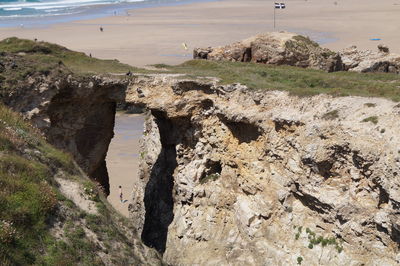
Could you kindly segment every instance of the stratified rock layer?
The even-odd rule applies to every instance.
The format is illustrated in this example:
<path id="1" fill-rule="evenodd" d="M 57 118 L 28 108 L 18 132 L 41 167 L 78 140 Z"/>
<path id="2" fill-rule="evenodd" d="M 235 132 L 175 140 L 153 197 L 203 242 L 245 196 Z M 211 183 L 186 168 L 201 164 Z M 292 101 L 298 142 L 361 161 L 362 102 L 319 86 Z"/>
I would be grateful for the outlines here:
<path id="1" fill-rule="evenodd" d="M 221 47 L 210 48 L 196 48 L 193 55 L 194 59 L 205 59 L 219 61 L 228 61 L 251 62 L 278 65 L 287 65 L 324 70 L 330 72 L 343 70 L 343 66 L 339 55 L 325 48 L 321 48 L 317 43 L 312 41 L 307 37 L 292 33 L 286 32 L 270 32 L 272 33 L 261 34 L 242 41 Z"/>
<path id="2" fill-rule="evenodd" d="M 164 253 L 164 260 L 174 265 L 295 265 L 300 260 L 306 265 L 394 265 L 399 263 L 400 223 L 399 217 L 400 207 L 400 166 L 399 105 L 385 99 L 353 97 L 334 98 L 322 95 L 306 98 L 293 97 L 284 92 L 268 92 L 250 91 L 242 85 L 219 86 L 187 80 L 174 80 L 165 76 L 136 78 L 127 93 L 126 101 L 149 109 L 142 145 L 140 182 L 135 186 L 130 210 L 145 243 Z"/>

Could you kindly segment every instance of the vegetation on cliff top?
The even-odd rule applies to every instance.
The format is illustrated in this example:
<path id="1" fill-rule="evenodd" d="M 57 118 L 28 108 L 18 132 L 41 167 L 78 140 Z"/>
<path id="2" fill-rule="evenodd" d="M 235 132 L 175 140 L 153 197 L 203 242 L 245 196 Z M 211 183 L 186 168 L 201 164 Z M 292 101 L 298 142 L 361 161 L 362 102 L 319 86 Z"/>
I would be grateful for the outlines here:
<path id="1" fill-rule="evenodd" d="M 105 260 L 112 264 L 128 265 L 136 263 L 140 264 L 152 258 L 145 259 L 138 257 L 138 245 L 133 234 L 134 230 L 127 220 L 123 218 L 112 209 L 102 194 L 90 180 L 82 174 L 81 170 L 77 167 L 70 156 L 58 150 L 46 142 L 38 131 L 27 123 L 17 114 L 0 104 L 0 265 L 103 265 Z M 72 201 L 62 194 L 55 177 L 64 179 L 79 184 L 83 189 L 75 194 L 85 194 L 87 190 L 91 193 L 85 197 L 95 202 L 97 209 L 97 214 L 90 214 L 79 207 Z M 157 256 L 154 251 L 153 258 L 157 262 Z"/>
<path id="2" fill-rule="evenodd" d="M 53 68 L 63 65 L 69 70 L 78 74 L 86 73 L 93 74 L 109 74 L 107 73 L 123 74 L 129 71 L 141 72 L 141 70 L 137 68 L 121 63 L 117 60 L 103 60 L 91 57 L 83 53 L 72 51 L 64 47 L 58 45 L 45 42 L 38 42 L 12 37 L 0 41 L 0 51 L 2 54 L 9 53 L 16 54 L 31 63 L 23 69 L 16 64 L 15 70 L 20 69 L 27 73 L 26 67 L 30 68 L 37 67 L 37 70 L 42 71 L 48 71 Z"/>
<path id="3" fill-rule="evenodd" d="M 155 65 L 159 70 L 151 71 L 134 67 L 121 63 L 116 60 L 104 60 L 93 58 L 82 53 L 72 51 L 58 45 L 45 42 L 38 42 L 12 37 L 0 41 L 0 51 L 2 55 L 13 54 L 10 71 L 0 65 L 0 80 L 2 89 L 14 86 L 18 80 L 23 80 L 33 73 L 47 74 L 58 69 L 58 73 L 91 74 L 124 74 L 130 71 L 136 73 L 181 73 L 193 78 L 202 77 L 218 77 L 221 84 L 240 83 L 252 89 L 281 90 L 288 91 L 293 95 L 306 96 L 324 93 L 336 96 L 350 96 L 381 97 L 400 101 L 400 76 L 396 74 L 376 73 L 337 72 L 329 73 L 322 71 L 289 66 L 277 66 L 253 63 L 229 62 L 223 61 L 191 60 L 176 66 L 161 64 Z"/>
<path id="4" fill-rule="evenodd" d="M 161 64 L 155 66 L 166 70 L 173 73 L 183 73 L 190 77 L 216 77 L 220 79 L 222 84 L 241 83 L 253 89 L 280 90 L 289 91 L 292 95 L 307 96 L 324 93 L 336 96 L 350 96 L 381 97 L 391 99 L 395 101 L 400 101 L 400 75 L 384 73 L 371 73 L 337 72 L 329 73 L 322 71 L 289 66 L 277 66 L 253 63 L 230 62 L 224 61 L 191 60 L 176 66 L 170 66 Z"/>

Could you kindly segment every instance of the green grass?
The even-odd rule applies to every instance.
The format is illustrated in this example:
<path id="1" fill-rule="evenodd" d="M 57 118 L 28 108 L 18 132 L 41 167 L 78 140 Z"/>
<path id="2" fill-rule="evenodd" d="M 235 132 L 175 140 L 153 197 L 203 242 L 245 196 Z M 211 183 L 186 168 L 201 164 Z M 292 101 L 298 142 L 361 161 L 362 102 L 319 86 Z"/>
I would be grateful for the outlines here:
<path id="1" fill-rule="evenodd" d="M 369 117 L 364 119 L 360 122 L 371 122 L 376 125 L 378 122 L 378 117 L 376 116 L 371 116 Z"/>
<path id="2" fill-rule="evenodd" d="M 40 162 L 40 158 L 26 158 L 19 151 L 21 149 L 33 148 L 37 145 L 43 144 L 41 137 L 26 123 L 16 114 L 1 105 L 0 106 L 0 138 L 2 142 L 0 157 L 0 265 L 24 265 L 33 264 L 41 250 L 40 241 L 48 236 L 47 229 L 47 220 L 53 213 L 58 202 L 56 192 L 53 186 L 52 173 L 51 169 L 47 165 Z M 54 159 L 48 158 L 49 162 Z"/>
<path id="3" fill-rule="evenodd" d="M 86 73 L 99 74 L 118 73 L 122 74 L 129 71 L 136 72 L 144 72 L 146 71 L 119 62 L 118 60 L 103 60 L 90 57 L 83 53 L 72 51 L 64 47 L 58 45 L 45 42 L 36 42 L 29 40 L 12 37 L 2 40 L 0 43 L 0 51 L 8 53 L 20 54 L 25 60 L 35 63 L 34 65 L 41 65 L 36 70 L 44 73 L 59 65 L 63 65 L 68 69 L 76 73 Z M 23 72 L 26 75 L 33 70 L 28 68 Z"/>
<path id="4" fill-rule="evenodd" d="M 323 71 L 287 66 L 276 66 L 253 63 L 229 62 L 221 62 L 202 60 L 191 60 L 176 66 L 170 66 L 163 64 L 153 65 L 161 70 L 150 71 L 123 64 L 115 60 L 102 60 L 90 57 L 83 53 L 71 51 L 61 46 L 44 42 L 36 42 L 13 37 L 0 41 L 0 49 L 5 55 L 10 54 L 19 55 L 13 58 L 17 66 L 14 70 L 7 70 L 0 74 L 1 91 L 7 93 L 7 88 L 11 88 L 34 73 L 41 73 L 45 75 L 74 73 L 79 75 L 98 74 L 123 74 L 129 71 L 143 74 L 154 73 L 181 73 L 193 78 L 204 77 L 218 77 L 221 84 L 241 83 L 252 89 L 275 90 L 289 91 L 292 95 L 303 96 L 309 96 L 323 93 L 335 96 L 347 96 L 351 95 L 369 97 L 381 97 L 400 101 L 400 76 L 395 74 L 379 73 L 366 73 L 340 72 L 328 73 Z"/>
<path id="5" fill-rule="evenodd" d="M 45 141 L 39 132 L 22 119 L 19 115 L 0 104 L 0 265 L 104 265 L 96 254 L 99 250 L 99 245 L 88 237 L 82 227 L 83 225 L 92 230 L 103 243 L 109 247 L 111 258 L 122 265 L 130 265 L 139 260 L 131 249 L 133 241 L 120 231 L 127 229 L 133 230 L 128 221 L 120 216 L 108 203 L 95 184 L 86 177 L 80 175 L 80 171 L 75 165 L 70 155 L 56 149 Z M 59 172 L 64 173 L 65 177 L 80 183 L 89 197 L 97 203 L 99 215 L 91 215 L 81 210 L 58 190 L 54 177 Z M 56 220 L 60 221 L 63 225 L 63 237 L 56 238 L 49 231 L 51 223 Z M 124 252 L 128 248 L 130 252 Z"/>
<path id="6" fill-rule="evenodd" d="M 335 110 L 328 112 L 323 115 L 322 118 L 322 119 L 327 120 L 333 120 L 339 118 L 339 112 L 338 110 Z"/>
<path id="7" fill-rule="evenodd" d="M 381 97 L 391 99 L 395 101 L 400 101 L 400 76 L 395 74 L 381 73 L 368 73 L 338 72 L 328 73 L 323 71 L 287 66 L 276 66 L 253 63 L 229 62 L 221 62 L 202 60 L 191 60 L 176 66 L 170 66 L 162 65 L 163 68 L 167 68 L 169 73 L 181 73 L 185 74 L 189 77 L 216 77 L 220 79 L 221 84 L 241 83 L 247 86 L 251 89 L 278 90 L 289 91 L 292 95 L 303 96 L 309 96 L 323 93 L 335 96 L 347 96 L 351 95 L 369 97 Z"/>

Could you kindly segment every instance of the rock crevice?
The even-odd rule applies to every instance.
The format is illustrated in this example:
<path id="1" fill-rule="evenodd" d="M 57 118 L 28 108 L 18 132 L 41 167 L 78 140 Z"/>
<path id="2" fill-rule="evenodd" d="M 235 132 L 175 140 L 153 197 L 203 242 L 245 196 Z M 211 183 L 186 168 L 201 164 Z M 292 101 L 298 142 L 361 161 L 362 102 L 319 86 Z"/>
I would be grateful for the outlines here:
<path id="1" fill-rule="evenodd" d="M 397 220 L 400 181 L 397 174 L 400 170 L 397 147 L 400 142 L 396 120 L 396 103 L 384 99 L 353 97 L 333 98 L 325 95 L 303 98 L 291 96 L 284 92 L 263 92 L 251 91 L 240 85 L 228 86 L 204 85 L 203 81 L 197 86 L 195 81 L 188 82 L 165 76 L 140 77 L 129 86 L 126 99 L 128 103 L 146 106 L 150 111 L 142 143 L 144 155 L 141 161 L 141 182 L 135 186 L 131 207 L 131 218 L 137 220 L 146 212 L 146 221 L 137 223 L 138 230 L 143 230 L 142 236 L 164 253 L 164 258 L 168 263 L 180 265 L 193 264 L 211 264 L 234 265 L 253 264 L 294 265 L 299 255 L 311 265 L 341 265 L 374 261 L 385 264 L 399 264 L 398 249 L 399 224 Z M 313 249 L 309 249 L 310 231 L 330 241 L 326 248 L 314 243 Z M 379 118 L 379 125 L 361 122 L 361 118 L 373 115 Z M 340 110 L 338 119 L 327 120 L 322 117 L 333 110 Z M 186 83 L 185 89 L 176 90 L 176 83 Z M 366 102 L 373 102 L 378 108 L 367 108 Z M 137 93 L 136 86 L 140 86 L 143 97 Z M 168 194 L 170 201 L 159 198 Z M 149 198 L 149 191 L 159 191 Z"/>

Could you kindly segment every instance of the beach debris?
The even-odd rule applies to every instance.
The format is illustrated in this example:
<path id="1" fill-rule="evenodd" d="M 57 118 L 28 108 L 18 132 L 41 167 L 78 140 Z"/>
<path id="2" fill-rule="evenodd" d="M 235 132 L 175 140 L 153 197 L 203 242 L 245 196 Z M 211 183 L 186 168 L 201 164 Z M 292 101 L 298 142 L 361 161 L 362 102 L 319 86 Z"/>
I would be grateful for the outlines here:
<path id="1" fill-rule="evenodd" d="M 182 45 L 182 47 L 186 50 L 188 50 L 187 44 L 183 42 Z"/>
<path id="2" fill-rule="evenodd" d="M 99 28 L 102 33 L 103 31 L 104 30 L 102 26 L 99 27 L 101 28 Z"/>

